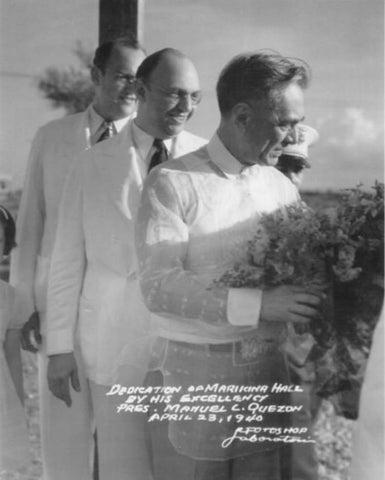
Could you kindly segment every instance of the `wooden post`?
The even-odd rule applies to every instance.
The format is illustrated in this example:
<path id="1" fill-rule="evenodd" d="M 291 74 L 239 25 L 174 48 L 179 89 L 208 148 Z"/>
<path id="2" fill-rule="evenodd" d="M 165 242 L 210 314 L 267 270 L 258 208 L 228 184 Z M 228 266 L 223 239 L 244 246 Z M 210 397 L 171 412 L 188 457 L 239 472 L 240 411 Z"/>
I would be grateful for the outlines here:
<path id="1" fill-rule="evenodd" d="M 99 44 L 109 41 L 129 33 L 141 43 L 143 40 L 143 33 L 142 22 L 143 16 L 144 0 L 99 0 Z"/>

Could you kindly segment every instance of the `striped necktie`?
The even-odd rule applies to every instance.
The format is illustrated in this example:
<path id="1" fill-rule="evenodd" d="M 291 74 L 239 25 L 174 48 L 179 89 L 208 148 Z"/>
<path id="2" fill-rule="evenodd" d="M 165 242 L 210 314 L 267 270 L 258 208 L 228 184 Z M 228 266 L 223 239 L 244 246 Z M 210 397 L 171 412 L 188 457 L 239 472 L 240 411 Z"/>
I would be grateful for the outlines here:
<path id="1" fill-rule="evenodd" d="M 164 143 L 161 139 L 154 139 L 153 146 L 155 150 L 152 156 L 149 167 L 148 172 L 153 168 L 163 162 L 167 161 L 168 159 L 168 152 L 166 147 Z"/>
<path id="2" fill-rule="evenodd" d="M 103 126 L 104 128 L 103 132 L 102 133 L 98 139 L 96 143 L 98 143 L 114 136 L 115 131 L 113 122 L 104 122 Z"/>

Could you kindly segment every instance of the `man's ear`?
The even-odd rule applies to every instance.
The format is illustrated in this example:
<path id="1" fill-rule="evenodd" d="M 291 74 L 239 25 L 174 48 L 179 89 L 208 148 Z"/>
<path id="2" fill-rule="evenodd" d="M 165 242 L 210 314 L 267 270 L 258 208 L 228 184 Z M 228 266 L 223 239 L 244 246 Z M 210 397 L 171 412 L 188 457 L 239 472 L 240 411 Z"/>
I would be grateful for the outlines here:
<path id="1" fill-rule="evenodd" d="M 100 85 L 102 73 L 99 68 L 94 65 L 91 68 L 90 75 L 91 73 L 91 79 L 94 85 L 96 86 Z"/>
<path id="2" fill-rule="evenodd" d="M 140 79 L 136 79 L 135 84 L 135 93 L 138 99 L 142 101 L 142 103 L 145 99 L 146 95 L 146 90 L 144 82 Z"/>
<path id="3" fill-rule="evenodd" d="M 247 128 L 249 124 L 252 119 L 252 109 L 246 102 L 241 102 L 237 104 L 232 108 L 232 115 L 235 125 L 243 131 Z"/>

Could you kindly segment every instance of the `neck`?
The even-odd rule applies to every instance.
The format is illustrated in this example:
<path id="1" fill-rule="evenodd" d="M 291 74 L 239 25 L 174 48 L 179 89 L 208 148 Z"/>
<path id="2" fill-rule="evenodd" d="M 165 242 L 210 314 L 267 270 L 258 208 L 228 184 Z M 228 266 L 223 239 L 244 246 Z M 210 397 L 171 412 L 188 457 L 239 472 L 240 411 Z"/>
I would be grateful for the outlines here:
<path id="1" fill-rule="evenodd" d="M 227 123 L 222 120 L 217 131 L 217 134 L 222 143 L 231 154 L 234 157 L 242 164 L 247 164 L 245 157 L 245 154 L 234 130 L 233 126 L 228 125 Z"/>
<path id="2" fill-rule="evenodd" d="M 134 123 L 142 130 L 149 135 L 154 137 L 155 139 L 156 137 L 154 130 L 151 127 L 139 113 L 138 113 L 135 119 L 134 118 Z"/>
<path id="3" fill-rule="evenodd" d="M 233 127 L 235 126 L 227 122 L 222 119 L 219 127 L 217 131 L 218 136 L 223 144 L 226 148 L 241 164 L 246 165 L 253 165 L 260 164 L 259 160 L 256 158 L 255 153 L 250 150 L 247 145 L 238 129 Z"/>
<path id="4" fill-rule="evenodd" d="M 95 102 L 94 104 L 93 102 L 93 107 L 96 113 L 103 118 L 106 122 L 110 122 L 118 120 L 125 118 L 133 113 L 134 112 L 132 112 L 128 114 L 125 112 L 120 111 L 116 111 L 112 108 L 108 108 L 104 107 L 99 103 Z"/>

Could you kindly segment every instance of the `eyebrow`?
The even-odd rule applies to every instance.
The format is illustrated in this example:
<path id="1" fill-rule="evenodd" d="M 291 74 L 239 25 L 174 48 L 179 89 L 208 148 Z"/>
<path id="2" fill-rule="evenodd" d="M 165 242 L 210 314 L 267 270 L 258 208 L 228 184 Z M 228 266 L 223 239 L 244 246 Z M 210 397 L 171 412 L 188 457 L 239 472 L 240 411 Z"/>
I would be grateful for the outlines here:
<path id="1" fill-rule="evenodd" d="M 278 122 L 278 125 L 285 123 L 293 123 L 297 124 L 302 122 L 305 120 L 305 116 L 303 116 L 299 119 L 295 119 L 286 117 L 287 118 L 277 118 Z"/>

